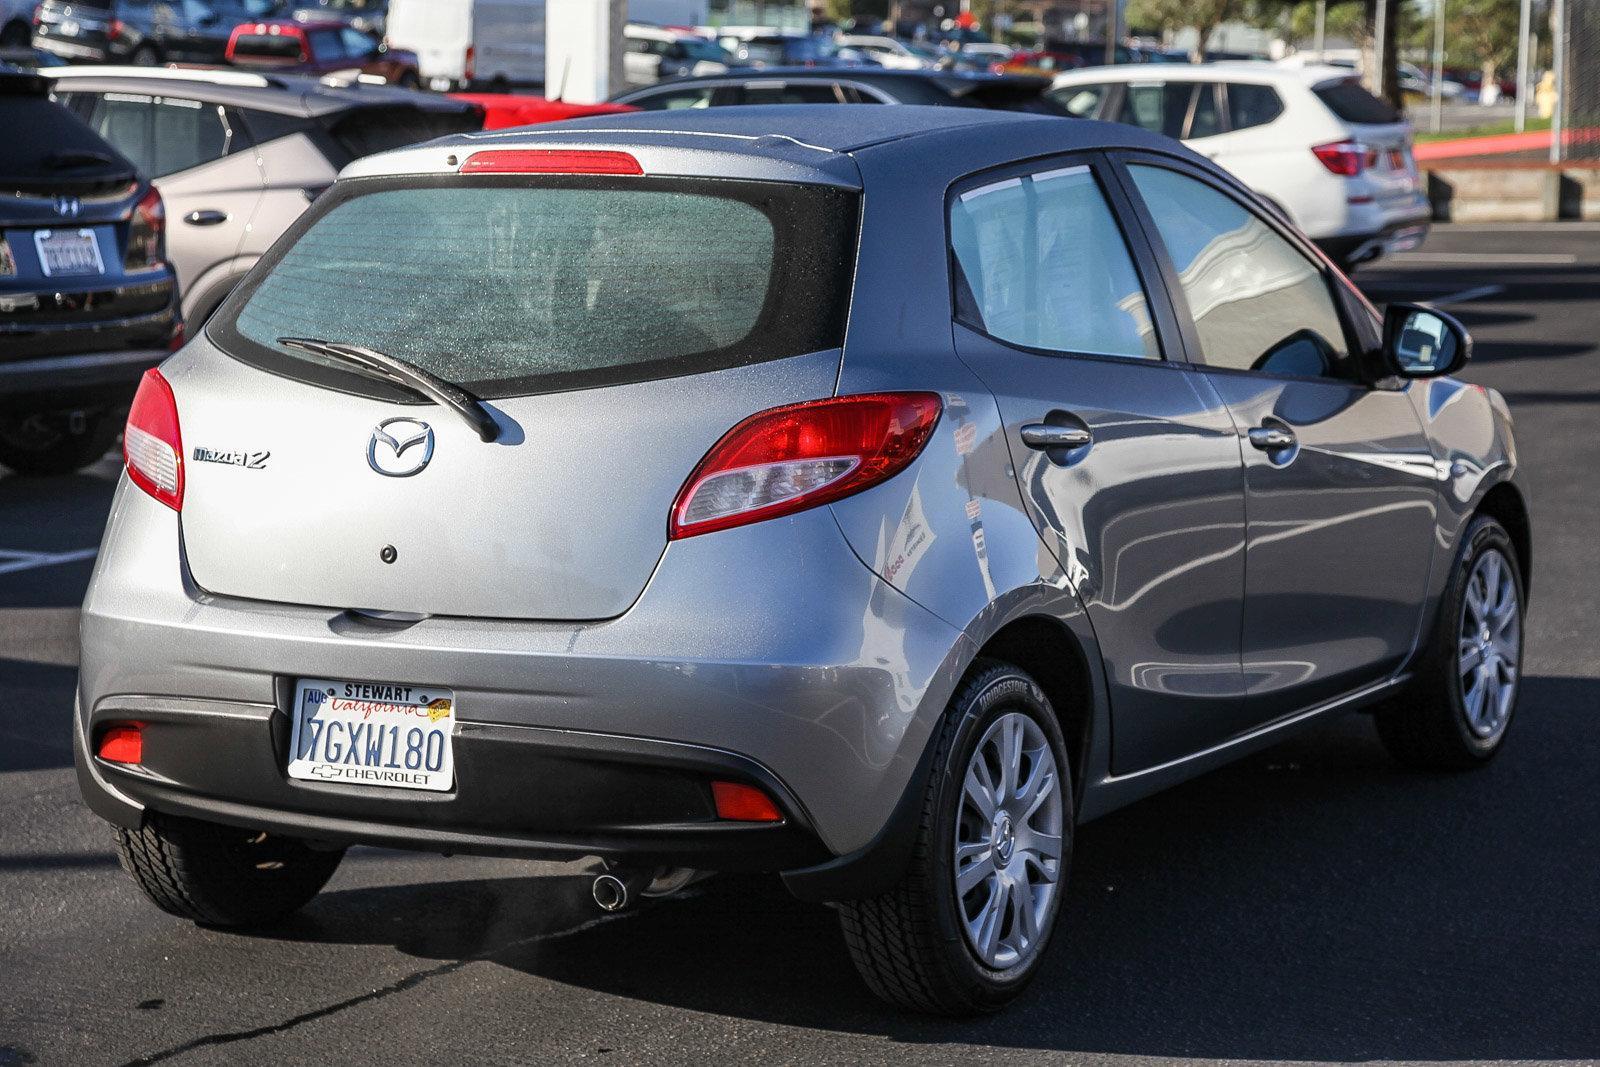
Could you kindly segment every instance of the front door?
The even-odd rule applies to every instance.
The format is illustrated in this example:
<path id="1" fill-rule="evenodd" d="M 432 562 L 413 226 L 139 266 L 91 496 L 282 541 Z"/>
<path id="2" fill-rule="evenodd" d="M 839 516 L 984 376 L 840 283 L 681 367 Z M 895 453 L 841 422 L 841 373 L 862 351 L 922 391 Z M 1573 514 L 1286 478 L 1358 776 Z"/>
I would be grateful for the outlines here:
<path id="1" fill-rule="evenodd" d="M 1130 244 L 1116 217 L 1126 202 L 1108 194 L 1103 160 L 1073 156 L 987 174 L 957 187 L 950 204 L 950 233 L 957 273 L 957 351 L 997 398 L 1023 500 L 1045 544 L 1083 600 L 1100 647 L 1111 692 L 1113 763 L 1121 774 L 1188 755 L 1237 733 L 1244 710 L 1239 648 L 1243 583 L 1243 475 L 1233 422 L 1196 372 L 1162 357 L 1175 320 L 1145 282 L 1155 271 L 1143 244 Z"/>
<path id="2" fill-rule="evenodd" d="M 1242 656 L 1253 719 L 1271 721 L 1382 679 L 1399 667 L 1417 637 L 1431 559 L 1437 487 L 1435 464 L 1420 423 L 1404 391 L 1362 382 L 1351 353 L 1359 342 L 1334 296 L 1335 279 L 1263 214 L 1200 175 L 1165 164 L 1133 162 L 1127 171 L 1156 228 L 1180 290 L 1191 357 L 1234 415 L 1245 461 L 1248 544 Z"/>

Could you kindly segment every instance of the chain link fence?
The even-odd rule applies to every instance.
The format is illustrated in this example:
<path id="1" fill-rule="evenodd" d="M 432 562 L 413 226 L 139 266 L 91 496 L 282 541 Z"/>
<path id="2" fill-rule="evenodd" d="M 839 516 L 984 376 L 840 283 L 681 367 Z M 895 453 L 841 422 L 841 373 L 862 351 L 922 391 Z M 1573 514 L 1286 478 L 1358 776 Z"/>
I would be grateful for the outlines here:
<path id="1" fill-rule="evenodd" d="M 1600 161 L 1600 0 L 1564 0 L 1565 26 L 1561 36 L 1562 54 L 1557 60 L 1557 70 L 1564 69 L 1565 91 L 1559 103 L 1564 145 L 1563 158 L 1575 161 Z"/>

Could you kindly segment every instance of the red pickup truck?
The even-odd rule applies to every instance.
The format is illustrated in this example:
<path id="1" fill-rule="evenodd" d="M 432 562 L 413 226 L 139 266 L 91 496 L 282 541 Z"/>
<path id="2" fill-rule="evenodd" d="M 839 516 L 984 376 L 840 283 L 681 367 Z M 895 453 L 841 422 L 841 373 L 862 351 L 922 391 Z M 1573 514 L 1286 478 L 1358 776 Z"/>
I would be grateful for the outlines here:
<path id="1" fill-rule="evenodd" d="M 380 39 L 346 24 L 332 21 L 282 21 L 251 22 L 239 25 L 232 32 L 226 51 L 227 62 L 237 66 L 319 76 L 345 71 L 414 89 L 420 86 L 416 54 L 390 48 Z"/>

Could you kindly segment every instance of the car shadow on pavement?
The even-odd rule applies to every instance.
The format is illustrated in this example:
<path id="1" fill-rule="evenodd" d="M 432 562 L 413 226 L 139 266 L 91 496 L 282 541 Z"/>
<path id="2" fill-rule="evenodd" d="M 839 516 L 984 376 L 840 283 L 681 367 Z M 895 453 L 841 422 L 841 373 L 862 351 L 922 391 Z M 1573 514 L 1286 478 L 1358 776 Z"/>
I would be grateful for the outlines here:
<path id="1" fill-rule="evenodd" d="M 934 1044 L 956 1043 L 1085 1053 L 1249 1059 L 1587 1059 L 1599 1054 L 1600 927 L 1589 910 L 1594 856 L 1600 853 L 1600 798 L 1591 786 L 1600 740 L 1587 726 L 1600 701 L 1600 679 L 1529 677 L 1517 729 L 1499 761 L 1474 774 L 1434 775 L 1404 772 L 1384 755 L 1365 716 L 1351 716 L 1082 828 L 1063 929 L 1037 980 L 1017 1004 L 1001 1015 L 954 1022 L 897 1013 L 875 1002 L 852 970 L 830 909 L 796 902 L 771 878 L 725 876 L 619 917 L 599 917 L 582 878 L 492 879 L 329 892 L 267 936 L 292 940 L 386 944 L 426 960 L 479 960 L 596 992 L 752 1021 Z"/>

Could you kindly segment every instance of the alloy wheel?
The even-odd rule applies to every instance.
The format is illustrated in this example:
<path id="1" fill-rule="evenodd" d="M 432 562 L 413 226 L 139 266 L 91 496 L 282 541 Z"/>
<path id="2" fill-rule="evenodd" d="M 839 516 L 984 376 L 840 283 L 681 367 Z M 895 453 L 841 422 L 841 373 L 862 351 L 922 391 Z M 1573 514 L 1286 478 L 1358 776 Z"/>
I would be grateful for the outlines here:
<path id="1" fill-rule="evenodd" d="M 1458 647 L 1457 671 L 1462 702 L 1469 727 L 1478 738 L 1488 740 L 1497 737 L 1506 726 L 1514 703 L 1519 676 L 1521 641 L 1520 600 L 1510 563 L 1498 549 L 1490 548 L 1477 559 L 1468 580 L 1463 601 Z"/>
<path id="2" fill-rule="evenodd" d="M 966 768 L 957 815 L 953 867 L 958 910 L 970 946 L 983 963 L 998 970 L 1014 967 L 1038 951 L 1056 903 L 1061 871 L 1064 802 L 1061 779 L 1052 749 L 1041 728 L 1029 715 L 1008 711 L 991 724 L 979 742 Z"/>

